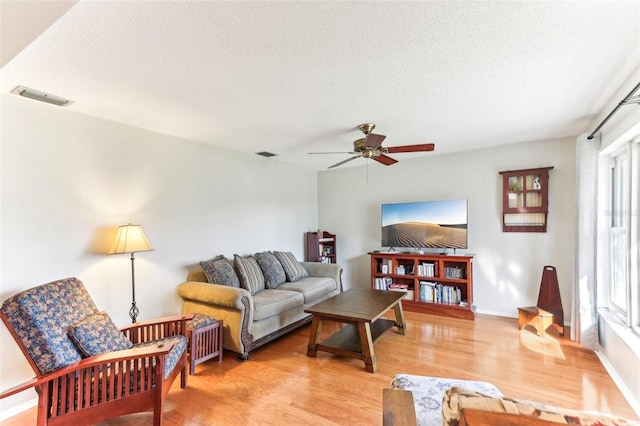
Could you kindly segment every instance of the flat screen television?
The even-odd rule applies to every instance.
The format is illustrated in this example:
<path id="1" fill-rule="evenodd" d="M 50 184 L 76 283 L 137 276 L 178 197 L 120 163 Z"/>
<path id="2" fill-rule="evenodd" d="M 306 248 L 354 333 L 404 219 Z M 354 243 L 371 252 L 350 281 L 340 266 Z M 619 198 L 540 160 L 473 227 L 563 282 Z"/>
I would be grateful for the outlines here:
<path id="1" fill-rule="evenodd" d="M 382 247 L 399 248 L 438 248 L 467 249 L 467 199 L 458 199 L 456 200 L 428 201 L 388 204 L 382 204 L 381 211 L 382 235 L 381 239 Z"/>

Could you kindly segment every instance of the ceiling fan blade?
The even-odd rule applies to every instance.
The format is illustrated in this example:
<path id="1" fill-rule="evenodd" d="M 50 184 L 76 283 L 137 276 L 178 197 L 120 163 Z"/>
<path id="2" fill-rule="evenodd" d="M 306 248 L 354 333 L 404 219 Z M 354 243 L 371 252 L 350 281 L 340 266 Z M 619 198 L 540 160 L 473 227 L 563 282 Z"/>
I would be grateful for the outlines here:
<path id="1" fill-rule="evenodd" d="M 365 145 L 368 148 L 378 148 L 382 143 L 386 137 L 385 135 L 373 134 L 371 133 L 367 135 Z"/>
<path id="2" fill-rule="evenodd" d="M 334 168 L 342 165 L 348 162 L 361 157 L 361 155 L 357 155 L 345 160 L 338 163 L 328 167 L 330 170 L 330 168 Z"/>
<path id="3" fill-rule="evenodd" d="M 398 161 L 390 157 L 383 154 L 379 155 L 379 156 L 372 158 L 376 161 L 387 166 L 393 165 L 394 164 L 398 162 Z"/>
<path id="4" fill-rule="evenodd" d="M 400 153 L 413 152 L 430 151 L 434 151 L 435 146 L 432 142 L 428 144 L 408 145 L 402 146 L 388 147 L 387 149 L 388 153 Z"/>
<path id="5" fill-rule="evenodd" d="M 356 152 L 310 152 L 306 154 L 356 154 Z"/>

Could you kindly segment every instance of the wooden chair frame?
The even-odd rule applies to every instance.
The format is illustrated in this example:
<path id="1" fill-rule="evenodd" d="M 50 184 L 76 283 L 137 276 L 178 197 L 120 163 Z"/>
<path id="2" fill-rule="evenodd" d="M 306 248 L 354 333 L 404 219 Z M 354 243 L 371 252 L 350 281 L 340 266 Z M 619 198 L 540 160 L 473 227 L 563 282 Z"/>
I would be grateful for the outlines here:
<path id="1" fill-rule="evenodd" d="M 38 368 L 4 314 L 0 311 L 0 316 L 37 375 L 34 379 L 0 393 L 0 400 L 27 389 L 34 387 L 38 395 L 37 425 L 77 425 L 90 424 L 114 417 L 137 412 L 154 411 L 153 424 L 158 426 L 162 425 L 165 399 L 174 380 L 180 374 L 180 384 L 183 389 L 187 387 L 187 350 L 185 350 L 169 375 L 164 378 L 166 359 L 173 346 L 162 344 L 112 352 L 86 358 L 78 362 L 45 375 L 41 375 Z M 123 334 L 134 344 L 154 341 L 176 335 L 186 335 L 186 322 L 192 319 L 194 315 L 181 315 L 136 323 L 122 329 Z"/>

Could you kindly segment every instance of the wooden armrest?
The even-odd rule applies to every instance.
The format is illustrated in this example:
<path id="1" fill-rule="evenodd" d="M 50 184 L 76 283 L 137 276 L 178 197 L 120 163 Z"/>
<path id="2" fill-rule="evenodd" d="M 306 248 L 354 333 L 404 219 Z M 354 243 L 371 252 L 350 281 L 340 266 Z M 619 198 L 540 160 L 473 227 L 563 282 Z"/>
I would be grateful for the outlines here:
<path id="1" fill-rule="evenodd" d="M 27 389 L 41 385 L 59 377 L 81 370 L 93 367 L 131 359 L 149 358 L 159 356 L 166 356 L 174 346 L 163 344 L 161 345 L 144 347 L 110 352 L 86 358 L 80 361 L 41 377 L 32 379 L 26 382 L 3 391 L 0 395 L 0 399 L 8 397 L 23 391 Z"/>
<path id="2" fill-rule="evenodd" d="M 459 424 L 461 426 L 493 426 L 497 425 L 510 426 L 552 426 L 564 424 L 548 420 L 545 420 L 535 417 L 525 415 L 505 413 L 466 408 L 461 410 Z"/>
<path id="3" fill-rule="evenodd" d="M 66 368 L 76 367 L 79 368 L 86 368 L 95 365 L 121 361 L 129 359 L 145 358 L 149 357 L 162 356 L 166 355 L 170 352 L 174 345 L 172 344 L 159 344 L 155 346 L 136 347 L 129 349 L 110 352 L 89 357 L 67 367 Z"/>
<path id="4" fill-rule="evenodd" d="M 121 328 L 122 331 L 151 325 L 155 325 L 172 323 L 184 321 L 188 321 L 193 319 L 194 314 L 185 314 L 181 315 L 177 315 L 163 317 L 137 322 Z"/>
<path id="5" fill-rule="evenodd" d="M 127 326 L 121 329 L 125 336 L 133 343 L 140 343 L 152 341 L 175 335 L 186 335 L 186 322 L 194 318 L 194 314 L 186 314 L 166 317 L 135 323 Z"/>
<path id="6" fill-rule="evenodd" d="M 383 389 L 383 426 L 413 426 L 417 425 L 416 413 L 412 394 L 410 391 L 395 389 Z"/>
<path id="7" fill-rule="evenodd" d="M 172 350 L 173 344 L 170 345 L 164 344 L 153 346 L 148 346 L 104 353 L 83 359 L 80 361 L 55 371 L 46 376 L 43 376 L 40 380 L 45 381 L 80 370 L 102 365 L 107 366 L 108 364 L 127 360 L 131 360 L 143 358 L 149 358 L 165 356 Z"/>
<path id="8" fill-rule="evenodd" d="M 26 382 L 15 386 L 4 391 L 0 395 L 0 399 L 2 399 L 13 395 L 35 386 L 39 383 L 37 378 L 34 378 Z"/>

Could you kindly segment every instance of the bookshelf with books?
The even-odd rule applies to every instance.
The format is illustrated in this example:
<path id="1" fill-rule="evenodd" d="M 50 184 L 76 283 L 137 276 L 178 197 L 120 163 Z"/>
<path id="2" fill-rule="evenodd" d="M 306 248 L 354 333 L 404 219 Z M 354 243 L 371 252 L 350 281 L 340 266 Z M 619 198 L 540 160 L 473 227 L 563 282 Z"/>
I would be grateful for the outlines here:
<path id="1" fill-rule="evenodd" d="M 370 252 L 371 262 L 371 288 L 376 289 L 402 291 L 407 293 L 402 302 L 404 310 L 474 320 L 472 269 L 473 255 L 450 255 L 407 253 L 377 252 Z"/>
<path id="2" fill-rule="evenodd" d="M 306 238 L 306 251 L 305 260 L 309 262 L 337 263 L 336 246 L 336 235 L 325 231 L 319 230 L 316 232 L 308 232 L 305 234 Z"/>

